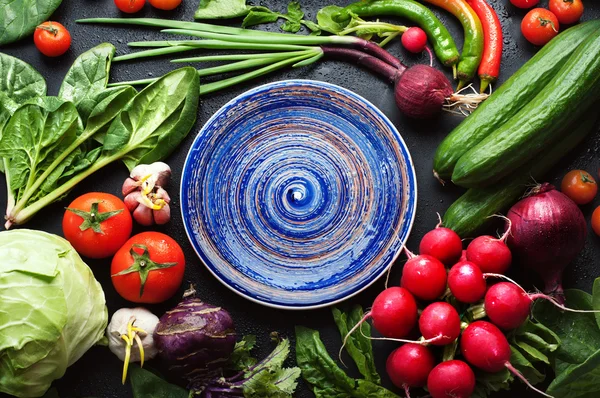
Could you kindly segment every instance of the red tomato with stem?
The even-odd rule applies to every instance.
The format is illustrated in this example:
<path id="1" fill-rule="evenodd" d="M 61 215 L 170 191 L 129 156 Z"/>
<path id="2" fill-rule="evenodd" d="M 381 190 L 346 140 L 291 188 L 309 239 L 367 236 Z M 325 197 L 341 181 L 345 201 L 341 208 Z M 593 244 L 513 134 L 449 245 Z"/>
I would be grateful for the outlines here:
<path id="1" fill-rule="evenodd" d="M 64 215 L 62 224 L 64 237 L 69 241 L 76 251 L 86 257 L 97 259 L 109 257 L 116 253 L 131 235 L 132 227 L 132 218 L 123 201 L 114 195 L 104 193 L 92 192 L 83 195 L 75 199 L 69 206 Z"/>
<path id="2" fill-rule="evenodd" d="M 139 11 L 144 7 L 145 3 L 146 0 L 114 0 L 114 2 L 118 9 L 123 12 L 128 13 L 135 13 Z"/>
<path id="3" fill-rule="evenodd" d="M 591 202 L 596 196 L 598 189 L 597 183 L 590 174 L 583 170 L 572 170 L 564 176 L 561 185 L 561 191 L 572 200 L 579 205 L 583 205 Z"/>
<path id="4" fill-rule="evenodd" d="M 174 9 L 181 4 L 182 0 L 149 0 L 150 4 L 154 7 L 158 9 L 165 10 L 172 10 Z"/>
<path id="5" fill-rule="evenodd" d="M 71 36 L 67 29 L 61 24 L 57 22 L 48 21 L 43 23 L 37 27 L 34 33 L 34 44 L 41 53 L 49 57 L 57 57 L 64 54 L 70 47 L 71 43 Z"/>
<path id="6" fill-rule="evenodd" d="M 559 30 L 559 22 L 556 16 L 551 11 L 541 8 L 536 8 L 527 13 L 521 23 L 521 29 L 522 33 L 527 40 L 534 45 L 543 46 L 558 34 Z"/>
<path id="7" fill-rule="evenodd" d="M 551 12 L 555 14 L 558 20 L 562 24 L 572 24 L 576 22 L 580 19 L 583 14 L 584 8 L 583 4 L 581 0 L 549 0 L 549 8 Z"/>
<path id="8" fill-rule="evenodd" d="M 161 303 L 174 295 L 182 283 L 185 269 L 185 258 L 182 250 L 175 240 L 164 234 L 157 232 L 144 232 L 134 236 L 128 240 L 114 256 L 111 266 L 111 276 L 114 287 L 121 296 L 127 300 L 139 303 Z"/>
<path id="9" fill-rule="evenodd" d="M 512 4 L 516 7 L 520 8 L 525 9 L 533 7 L 539 3 L 539 0 L 510 0 L 511 4 Z"/>

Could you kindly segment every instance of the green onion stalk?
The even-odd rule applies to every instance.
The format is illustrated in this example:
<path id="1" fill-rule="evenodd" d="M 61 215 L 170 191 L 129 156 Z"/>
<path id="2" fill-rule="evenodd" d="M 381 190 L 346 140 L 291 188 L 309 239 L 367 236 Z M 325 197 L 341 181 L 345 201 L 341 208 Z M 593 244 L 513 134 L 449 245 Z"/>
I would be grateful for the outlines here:
<path id="1" fill-rule="evenodd" d="M 113 62 L 127 61 L 204 49 L 213 50 L 226 50 L 259 51 L 259 53 L 241 54 L 211 55 L 173 59 L 174 63 L 191 62 L 229 61 L 222 65 L 197 70 L 200 77 L 249 70 L 236 76 L 200 85 L 200 95 L 212 93 L 289 66 L 296 68 L 312 64 L 325 56 L 358 64 L 382 76 L 395 86 L 395 99 L 400 110 L 410 117 L 429 118 L 443 110 L 453 110 L 455 106 L 472 108 L 488 96 L 454 93 L 449 81 L 444 74 L 427 65 L 408 68 L 397 58 L 375 43 L 356 36 L 316 36 L 269 32 L 201 23 L 148 18 L 91 18 L 77 21 L 81 23 L 91 23 L 137 25 L 162 28 L 161 32 L 172 35 L 192 37 L 196 39 L 145 41 L 127 43 L 131 48 L 145 48 L 140 51 L 116 57 Z M 364 21 L 352 27 L 344 34 L 371 28 L 380 31 L 385 27 L 391 36 L 401 33 L 406 28 L 374 21 L 375 27 Z M 151 84 L 156 79 L 144 79 L 112 84 L 112 86 Z"/>

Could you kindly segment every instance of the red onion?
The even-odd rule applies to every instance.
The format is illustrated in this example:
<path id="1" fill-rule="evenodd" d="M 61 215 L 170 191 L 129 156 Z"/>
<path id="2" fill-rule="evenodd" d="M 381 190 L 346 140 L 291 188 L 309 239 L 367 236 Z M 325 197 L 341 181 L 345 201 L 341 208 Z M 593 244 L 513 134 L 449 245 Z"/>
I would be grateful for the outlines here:
<path id="1" fill-rule="evenodd" d="M 522 265 L 535 271 L 544 281 L 546 294 L 557 294 L 559 300 L 563 300 L 562 277 L 563 270 L 578 254 L 584 246 L 587 232 L 587 227 L 585 219 L 579 207 L 565 195 L 557 191 L 551 184 L 545 183 L 534 189 L 531 195 L 515 204 L 509 211 L 507 215 L 512 224 L 508 242 L 513 254 Z"/>

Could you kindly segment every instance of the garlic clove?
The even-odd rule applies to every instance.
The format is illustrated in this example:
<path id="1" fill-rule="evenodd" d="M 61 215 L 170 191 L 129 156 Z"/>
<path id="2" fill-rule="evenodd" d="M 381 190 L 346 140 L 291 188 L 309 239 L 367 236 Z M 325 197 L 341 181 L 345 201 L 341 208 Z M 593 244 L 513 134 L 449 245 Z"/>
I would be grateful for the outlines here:
<path id="1" fill-rule="evenodd" d="M 125 196 L 139 188 L 139 183 L 135 181 L 135 180 L 131 178 L 127 178 L 124 182 L 122 188 L 122 192 L 123 196 Z"/>
<path id="2" fill-rule="evenodd" d="M 171 202 L 170 197 L 167 192 L 166 190 L 165 190 L 161 187 L 159 187 L 156 192 L 156 198 L 162 199 L 168 204 Z"/>
<path id="3" fill-rule="evenodd" d="M 154 220 L 153 219 L 152 209 L 143 205 L 136 207 L 133 213 L 133 218 L 141 225 L 145 226 L 149 226 L 153 225 Z"/>
<path id="4" fill-rule="evenodd" d="M 154 220 L 156 224 L 161 225 L 165 224 L 170 221 L 171 214 L 170 211 L 170 207 L 168 203 L 164 205 L 162 209 L 153 211 Z"/>
<path id="5" fill-rule="evenodd" d="M 140 191 L 136 191 L 129 193 L 124 199 L 124 203 L 127 208 L 130 212 L 132 212 L 138 207 L 140 203 L 139 200 L 142 196 Z"/>

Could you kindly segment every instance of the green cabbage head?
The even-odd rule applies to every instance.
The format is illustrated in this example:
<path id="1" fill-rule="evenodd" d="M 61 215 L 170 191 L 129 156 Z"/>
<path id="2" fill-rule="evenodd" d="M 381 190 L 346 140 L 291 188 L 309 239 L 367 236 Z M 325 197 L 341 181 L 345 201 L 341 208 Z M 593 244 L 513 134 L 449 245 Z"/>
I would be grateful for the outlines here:
<path id="1" fill-rule="evenodd" d="M 38 231 L 22 230 L 0 232 L 0 391 L 20 397 L 41 397 L 55 380 L 63 376 L 67 368 L 75 362 L 92 346 L 102 338 L 108 321 L 104 292 L 89 268 L 81 259 L 69 242 L 58 236 Z"/>

